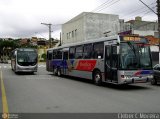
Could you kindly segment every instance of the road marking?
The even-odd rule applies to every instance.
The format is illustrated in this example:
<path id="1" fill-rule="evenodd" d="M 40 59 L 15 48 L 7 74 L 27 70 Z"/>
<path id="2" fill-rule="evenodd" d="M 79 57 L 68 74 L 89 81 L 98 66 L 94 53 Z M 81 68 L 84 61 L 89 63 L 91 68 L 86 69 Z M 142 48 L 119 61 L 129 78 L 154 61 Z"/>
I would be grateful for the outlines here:
<path id="1" fill-rule="evenodd" d="M 3 69 L 1 68 L 6 69 L 10 69 L 12 67 L 10 66 L 2 65 L 4 66 L 0 66 L 0 69 Z M 42 68 L 47 66 L 45 65 L 38 65 L 38 67 L 42 67 Z"/>
<path id="2" fill-rule="evenodd" d="M 0 69 L 0 74 L 1 84 L 1 88 L 2 100 L 3 114 L 6 113 L 4 114 L 9 114 L 8 106 L 7 99 L 5 91 L 4 83 L 3 80 L 2 71 Z"/>
<path id="3" fill-rule="evenodd" d="M 38 65 L 38 67 L 46 67 L 46 65 Z"/>

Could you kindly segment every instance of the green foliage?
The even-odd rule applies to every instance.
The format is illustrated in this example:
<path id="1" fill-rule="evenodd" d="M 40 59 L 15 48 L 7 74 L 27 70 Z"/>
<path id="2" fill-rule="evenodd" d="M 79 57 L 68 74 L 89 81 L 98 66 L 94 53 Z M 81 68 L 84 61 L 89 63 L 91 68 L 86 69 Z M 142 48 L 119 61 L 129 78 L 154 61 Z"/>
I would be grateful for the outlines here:
<path id="1" fill-rule="evenodd" d="M 11 47 L 9 48 L 14 49 L 18 47 L 19 47 L 18 44 L 13 41 L 8 41 L 10 40 L 2 41 L 1 39 L 0 44 L 0 49 Z"/>
<path id="2" fill-rule="evenodd" d="M 43 61 L 46 61 L 46 54 L 44 52 L 41 57 L 45 60 Z"/>

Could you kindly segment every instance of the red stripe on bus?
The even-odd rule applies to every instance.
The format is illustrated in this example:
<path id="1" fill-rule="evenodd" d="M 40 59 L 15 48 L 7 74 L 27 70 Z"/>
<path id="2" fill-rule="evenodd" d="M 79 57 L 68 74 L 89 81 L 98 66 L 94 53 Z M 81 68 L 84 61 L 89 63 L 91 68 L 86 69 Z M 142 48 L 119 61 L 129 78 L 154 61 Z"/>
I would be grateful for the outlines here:
<path id="1" fill-rule="evenodd" d="M 79 60 L 77 67 L 74 69 L 79 70 L 81 70 L 84 71 L 82 70 L 87 71 L 91 71 L 95 68 L 96 62 L 96 60 Z"/>

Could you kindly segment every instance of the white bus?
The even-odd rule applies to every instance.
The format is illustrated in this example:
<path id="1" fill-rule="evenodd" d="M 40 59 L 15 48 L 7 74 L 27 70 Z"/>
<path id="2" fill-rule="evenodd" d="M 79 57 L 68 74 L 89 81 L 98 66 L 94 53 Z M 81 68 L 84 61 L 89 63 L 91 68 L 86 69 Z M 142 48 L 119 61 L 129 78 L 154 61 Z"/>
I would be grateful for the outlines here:
<path id="1" fill-rule="evenodd" d="M 38 64 L 38 55 L 36 49 L 30 48 L 18 48 L 14 50 L 13 50 L 11 54 L 11 66 L 12 70 L 16 73 L 17 72 L 30 72 L 32 73 L 37 72 Z"/>
<path id="2" fill-rule="evenodd" d="M 88 79 L 93 80 L 96 85 L 99 85 L 103 82 L 111 83 L 115 84 L 119 84 L 142 83 L 146 82 L 152 79 L 152 72 L 153 74 L 152 67 L 152 62 L 150 48 L 149 44 L 146 43 L 147 39 L 143 38 L 144 37 L 132 36 L 122 36 L 116 35 L 118 36 L 114 36 L 106 37 L 98 39 L 86 41 L 80 43 L 76 43 L 68 45 L 61 46 L 56 48 L 52 48 L 48 49 L 47 53 L 46 70 L 52 72 L 57 75 L 66 75 Z"/>

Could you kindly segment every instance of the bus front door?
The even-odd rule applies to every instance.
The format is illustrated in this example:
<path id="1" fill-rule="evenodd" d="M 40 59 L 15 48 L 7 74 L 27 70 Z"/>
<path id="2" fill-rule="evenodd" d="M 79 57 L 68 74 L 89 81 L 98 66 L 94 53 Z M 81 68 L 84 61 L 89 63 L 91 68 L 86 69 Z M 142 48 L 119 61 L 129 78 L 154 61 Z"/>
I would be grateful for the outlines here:
<path id="1" fill-rule="evenodd" d="M 118 83 L 117 70 L 118 62 L 117 47 L 116 45 L 106 45 L 105 48 L 105 61 L 104 59 L 105 66 L 105 70 L 104 68 L 105 72 L 105 81 L 107 82 Z"/>

